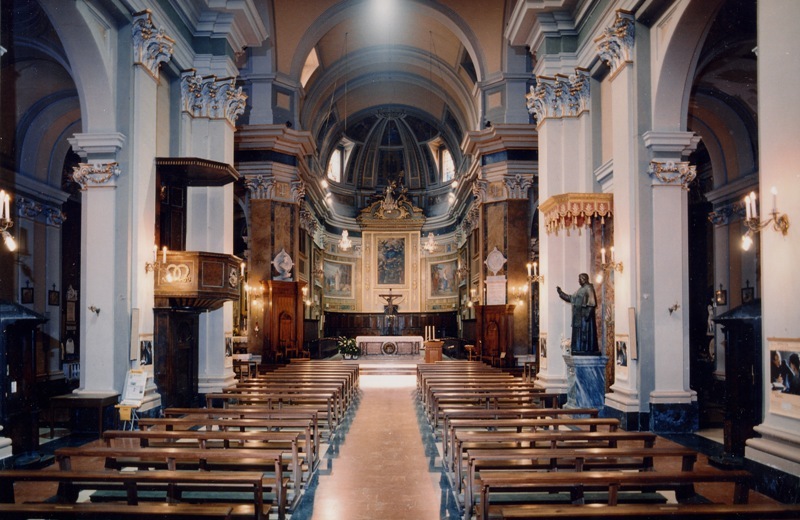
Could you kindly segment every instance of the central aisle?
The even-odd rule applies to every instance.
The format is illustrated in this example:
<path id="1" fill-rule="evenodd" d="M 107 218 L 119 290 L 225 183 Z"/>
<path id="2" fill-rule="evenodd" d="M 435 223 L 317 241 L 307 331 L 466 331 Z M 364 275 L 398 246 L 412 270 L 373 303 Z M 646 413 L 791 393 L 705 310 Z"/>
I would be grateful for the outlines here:
<path id="1" fill-rule="evenodd" d="M 458 514 L 454 506 L 451 489 L 441 471 L 441 462 L 425 419 L 418 416 L 415 375 L 362 375 L 360 379 L 361 397 L 353 406 L 350 424 L 342 424 L 337 430 L 335 440 L 321 464 L 315 480 L 293 515 L 291 520 L 367 520 L 456 518 Z"/>

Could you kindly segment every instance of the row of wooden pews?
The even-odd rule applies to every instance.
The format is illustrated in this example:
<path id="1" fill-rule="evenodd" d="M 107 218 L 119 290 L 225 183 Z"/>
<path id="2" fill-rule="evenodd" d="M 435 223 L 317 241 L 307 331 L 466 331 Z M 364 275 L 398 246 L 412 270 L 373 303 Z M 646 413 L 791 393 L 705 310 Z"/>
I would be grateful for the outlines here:
<path id="1" fill-rule="evenodd" d="M 55 454 L 57 466 L 38 470 L 0 470 L 0 518 L 7 518 L 224 518 L 268 519 L 271 515 L 282 520 L 290 515 L 320 460 L 321 443 L 330 437 L 358 393 L 358 366 L 328 361 L 304 360 L 240 382 L 215 394 L 207 394 L 207 408 L 166 408 L 161 418 L 140 418 L 138 430 L 114 430 L 104 432 L 101 443 L 56 449 Z M 18 503 L 13 489 L 20 481 L 56 485 L 54 496 L 44 502 Z M 78 469 L 93 465 L 76 460 L 103 461 L 103 469 Z"/>
<path id="2" fill-rule="evenodd" d="M 446 361 L 418 366 L 417 373 L 418 398 L 440 445 L 443 464 L 466 520 L 570 518 L 800 518 L 800 505 L 748 504 L 751 475 L 745 471 L 725 471 L 695 467 L 698 457 L 696 451 L 676 446 L 650 432 L 624 432 L 616 419 L 600 417 L 597 409 L 560 409 L 557 396 L 547 393 L 532 383 L 479 362 L 467 361 Z M 711 503 L 695 492 L 695 486 L 703 483 L 731 486 L 731 499 L 723 503 Z"/>

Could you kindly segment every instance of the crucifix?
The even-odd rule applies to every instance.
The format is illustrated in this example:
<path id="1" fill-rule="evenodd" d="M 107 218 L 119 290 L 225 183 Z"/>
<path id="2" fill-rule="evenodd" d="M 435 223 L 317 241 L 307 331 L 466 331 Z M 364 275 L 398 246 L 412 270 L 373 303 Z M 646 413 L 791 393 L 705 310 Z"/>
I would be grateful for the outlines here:
<path id="1" fill-rule="evenodd" d="M 394 335 L 394 324 L 398 309 L 398 305 L 393 302 L 396 300 L 401 300 L 404 295 L 393 295 L 391 287 L 388 294 L 379 294 L 378 296 L 384 299 L 388 303 L 384 307 L 384 313 L 386 317 L 387 327 L 386 335 Z"/>

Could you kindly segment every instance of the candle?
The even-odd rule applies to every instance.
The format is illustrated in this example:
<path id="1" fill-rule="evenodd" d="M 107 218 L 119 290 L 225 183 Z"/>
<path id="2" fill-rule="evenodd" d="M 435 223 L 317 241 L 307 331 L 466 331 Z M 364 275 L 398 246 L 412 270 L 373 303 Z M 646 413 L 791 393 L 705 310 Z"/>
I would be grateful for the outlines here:
<path id="1" fill-rule="evenodd" d="M 10 202 L 10 195 L 4 192 L 4 199 L 3 203 L 4 207 L 4 218 L 10 220 L 11 218 L 10 210 L 9 206 Z"/>
<path id="2" fill-rule="evenodd" d="M 772 197 L 772 212 L 773 214 L 777 214 L 777 189 L 774 185 L 771 189 Z"/>
<path id="3" fill-rule="evenodd" d="M 240 265 L 240 275 L 243 276 L 244 276 L 245 270 L 245 266 L 246 266 L 245 262 L 242 262 Z"/>
<path id="4" fill-rule="evenodd" d="M 755 192 L 751 192 L 750 194 L 751 208 L 751 215 L 753 219 L 758 219 L 758 213 L 756 201 L 756 196 Z"/>
<path id="5" fill-rule="evenodd" d="M 605 253 L 606 255 L 606 250 L 605 248 L 601 248 L 601 263 L 604 264 L 606 263 L 606 258 Z"/>
<path id="6" fill-rule="evenodd" d="M 527 269 L 528 277 L 532 276 L 531 275 L 532 264 L 531 263 L 527 263 L 526 265 Z"/>
<path id="7" fill-rule="evenodd" d="M 0 220 L 4 219 L 6 218 L 5 213 L 4 205 L 5 199 L 5 195 L 6 197 L 5 191 L 1 190 L 0 191 L 0 204 L 0 216 Z"/>
<path id="8" fill-rule="evenodd" d="M 162 263 L 166 263 L 167 255 L 167 246 L 163 246 L 162 251 Z"/>
<path id="9" fill-rule="evenodd" d="M 534 272 L 534 276 L 538 276 L 538 263 L 536 262 L 533 263 Z"/>
<path id="10" fill-rule="evenodd" d="M 155 263 L 157 260 L 157 256 L 158 246 L 154 244 L 153 249 L 153 262 Z"/>
<path id="11" fill-rule="evenodd" d="M 610 249 L 610 262 L 613 263 L 614 259 L 614 249 L 613 245 Z"/>
<path id="12" fill-rule="evenodd" d="M 746 216 L 746 220 L 750 220 L 751 218 L 751 206 L 750 197 L 748 194 L 745 198 Z"/>

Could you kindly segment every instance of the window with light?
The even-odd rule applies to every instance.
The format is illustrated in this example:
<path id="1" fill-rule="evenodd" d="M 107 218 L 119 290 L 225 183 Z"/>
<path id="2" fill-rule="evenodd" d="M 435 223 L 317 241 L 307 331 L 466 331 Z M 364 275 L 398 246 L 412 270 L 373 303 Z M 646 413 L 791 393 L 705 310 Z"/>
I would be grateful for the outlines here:
<path id="1" fill-rule="evenodd" d="M 328 163 L 327 172 L 327 178 L 332 181 L 337 182 L 341 182 L 342 162 L 342 150 L 337 148 L 332 153 Z"/>

